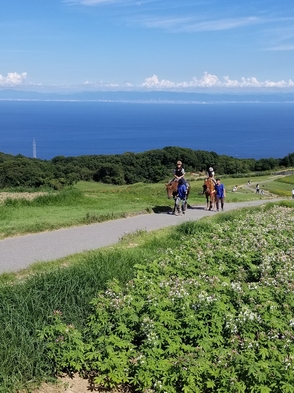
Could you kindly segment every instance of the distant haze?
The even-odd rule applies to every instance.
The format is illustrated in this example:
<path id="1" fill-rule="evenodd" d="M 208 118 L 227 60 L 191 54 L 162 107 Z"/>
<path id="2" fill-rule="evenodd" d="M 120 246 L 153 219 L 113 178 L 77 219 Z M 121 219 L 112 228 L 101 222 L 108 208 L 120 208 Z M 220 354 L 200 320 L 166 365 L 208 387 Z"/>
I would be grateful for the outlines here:
<path id="1" fill-rule="evenodd" d="M 181 92 L 153 91 L 147 92 L 133 91 L 129 92 L 123 91 L 97 91 L 93 92 L 85 91 L 73 93 L 72 92 L 62 93 L 44 93 L 33 91 L 16 90 L 11 89 L 7 90 L 0 90 L 0 100 L 39 100 L 37 101 L 57 100 L 72 101 L 70 100 L 85 101 L 95 101 L 138 102 L 191 103 L 233 102 L 260 102 L 269 103 L 294 102 L 294 93 L 287 93 L 283 92 L 275 93 L 256 93 L 246 94 L 242 93 L 238 94 L 234 93 L 230 94 L 194 93 Z"/>

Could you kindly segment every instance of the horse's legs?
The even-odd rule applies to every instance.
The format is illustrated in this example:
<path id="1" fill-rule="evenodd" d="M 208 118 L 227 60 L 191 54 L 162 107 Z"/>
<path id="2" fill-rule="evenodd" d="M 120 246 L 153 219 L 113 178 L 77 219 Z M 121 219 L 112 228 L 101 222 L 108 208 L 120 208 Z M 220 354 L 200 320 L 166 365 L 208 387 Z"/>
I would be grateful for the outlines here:
<path id="1" fill-rule="evenodd" d="M 206 194 L 206 210 L 209 210 L 210 202 L 210 198 L 209 194 Z"/>
<path id="2" fill-rule="evenodd" d="M 210 201 L 210 205 L 209 210 L 213 210 L 213 209 L 215 210 L 216 203 L 215 199 L 215 195 L 213 194 L 211 194 Z"/>
<path id="3" fill-rule="evenodd" d="M 177 197 L 176 196 L 172 197 L 174 198 L 174 205 L 172 213 L 173 215 L 177 214 Z"/>
<path id="4" fill-rule="evenodd" d="M 176 201 L 175 199 L 173 208 L 172 212 L 173 216 L 176 212 Z"/>

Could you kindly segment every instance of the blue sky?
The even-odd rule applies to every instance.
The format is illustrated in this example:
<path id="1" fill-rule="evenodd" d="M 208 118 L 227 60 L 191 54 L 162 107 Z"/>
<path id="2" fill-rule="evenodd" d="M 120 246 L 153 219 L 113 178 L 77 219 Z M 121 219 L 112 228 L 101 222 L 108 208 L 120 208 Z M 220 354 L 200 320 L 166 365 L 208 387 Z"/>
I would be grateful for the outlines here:
<path id="1" fill-rule="evenodd" d="M 85 90 L 155 90 L 216 92 L 257 91 L 294 91 L 294 0 L 245 0 L 35 0 L 1 0 L 0 23 L 0 89 L 12 88 L 44 91 Z"/>

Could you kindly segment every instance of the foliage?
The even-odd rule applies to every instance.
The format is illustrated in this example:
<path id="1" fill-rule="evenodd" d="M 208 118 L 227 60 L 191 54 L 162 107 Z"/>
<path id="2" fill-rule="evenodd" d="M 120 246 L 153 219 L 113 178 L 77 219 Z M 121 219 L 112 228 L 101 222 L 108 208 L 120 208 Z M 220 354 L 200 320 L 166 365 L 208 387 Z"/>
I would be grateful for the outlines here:
<path id="1" fill-rule="evenodd" d="M 114 184 L 121 185 L 125 183 L 123 169 L 117 164 L 105 164 L 100 167 L 98 171 L 94 174 L 93 179 L 93 180 L 98 181 L 109 184 Z"/>
<path id="2" fill-rule="evenodd" d="M 139 182 L 153 183 L 161 181 L 172 175 L 176 160 L 183 160 L 185 171 L 197 173 L 206 171 L 212 165 L 218 174 L 224 174 L 235 175 L 243 173 L 270 171 L 277 169 L 294 167 L 294 152 L 286 157 L 279 159 L 270 158 L 257 160 L 253 159 L 240 159 L 223 155 L 218 155 L 217 153 L 172 146 L 168 146 L 162 149 L 152 150 L 140 153 L 133 153 L 127 152 L 120 155 L 95 155 L 72 157 L 56 156 L 50 161 L 28 158 L 20 155 L 16 156 L 6 155 L 0 152 L 0 188 L 15 187 L 50 187 L 56 190 L 62 189 L 65 185 L 72 185 L 81 180 L 86 181 L 94 180 L 112 184 L 131 184 Z"/>
<path id="3" fill-rule="evenodd" d="M 55 328 L 45 327 L 40 334 L 40 338 L 51 342 L 48 345 L 48 358 L 54 362 L 54 364 L 60 365 L 69 375 L 74 370 L 80 371 L 81 367 L 81 362 L 83 358 L 84 346 L 81 335 L 74 325 L 70 324 L 65 325 L 61 320 L 62 312 L 58 310 L 55 310 L 52 316 L 52 324 Z M 58 373 L 58 370 L 54 370 L 55 373 Z"/>
<path id="4" fill-rule="evenodd" d="M 123 284 L 132 277 L 133 267 L 137 260 L 148 257 L 146 250 L 124 250 L 120 248 L 107 251 L 102 250 L 69 257 L 61 261 L 42 263 L 32 267 L 30 272 L 24 271 L 14 275 L 0 275 L 0 393 L 11 393 L 24 390 L 17 387 L 23 386 L 31 381 L 45 380 L 55 371 L 53 360 L 46 353 L 45 342 L 38 337 L 38 332 L 44 330 L 45 337 L 50 337 L 50 333 L 46 329 L 53 320 L 55 325 L 54 334 L 60 346 L 64 345 L 60 337 L 64 336 L 69 349 L 70 343 L 79 343 L 79 337 L 75 335 L 76 330 L 71 325 L 81 329 L 85 326 L 85 322 L 90 312 L 90 301 L 99 290 L 105 289 L 106 282 L 116 277 Z M 74 361 L 76 354 L 68 355 L 67 360 Z M 62 310 L 62 321 L 60 325 L 57 320 L 61 317 L 57 310 Z M 58 346 L 55 346 L 54 359 L 58 354 Z M 156 251 L 151 251 L 153 259 Z M 71 365 L 64 368 L 70 371 Z M 118 260 L 121 268 L 117 269 Z"/>
<path id="5" fill-rule="evenodd" d="M 126 383 L 145 393 L 158 392 L 178 393 L 217 392 L 271 392 L 276 393 L 293 391 L 294 377 L 294 291 L 294 267 L 293 263 L 294 239 L 294 209 L 274 205 L 265 209 L 243 210 L 237 215 L 219 215 L 214 225 L 210 227 L 205 223 L 198 232 L 186 224 L 183 228 L 182 246 L 178 249 L 168 249 L 149 264 L 136 264 L 136 277 L 123 286 L 114 279 L 105 291 L 100 291 L 91 303 L 92 308 L 87 327 L 83 332 L 75 331 L 79 338 L 79 356 L 75 360 L 75 368 L 94 373 L 96 383 L 106 387 L 111 387 Z M 55 370 L 62 371 L 70 366 L 65 362 L 72 348 L 67 344 L 62 352 L 55 348 L 55 331 L 63 323 L 59 320 L 46 328 L 48 352 L 54 361 Z"/>

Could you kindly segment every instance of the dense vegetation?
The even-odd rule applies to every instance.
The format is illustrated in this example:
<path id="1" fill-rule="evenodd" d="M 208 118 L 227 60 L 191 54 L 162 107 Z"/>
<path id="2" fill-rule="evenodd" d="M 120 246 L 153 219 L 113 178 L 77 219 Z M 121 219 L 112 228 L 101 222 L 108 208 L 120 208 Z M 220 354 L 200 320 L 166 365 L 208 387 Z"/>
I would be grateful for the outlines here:
<path id="1" fill-rule="evenodd" d="M 150 264 L 137 264 L 135 277 L 125 286 L 114 280 L 106 290 L 99 292 L 91 302 L 92 309 L 86 327 L 83 331 L 63 321 L 61 310 L 54 311 L 51 324 L 43 330 L 39 337 L 47 343 L 48 355 L 55 373 L 79 371 L 89 372 L 97 384 L 107 387 L 127 384 L 144 393 L 192 393 L 215 392 L 222 393 L 253 392 L 270 393 L 293 392 L 294 380 L 294 314 L 294 271 L 293 267 L 294 233 L 294 210 L 281 206 L 274 206 L 267 209 L 241 212 L 239 216 L 229 217 L 214 224 L 188 222 L 180 228 L 186 234 L 179 249 L 166 249 Z"/>
<path id="2" fill-rule="evenodd" d="M 263 208 L 249 209 L 222 214 L 197 222 L 189 222 L 180 226 L 149 234 L 142 232 L 125 236 L 119 245 L 110 249 L 86 253 L 54 262 L 34 266 L 30 271 L 0 276 L 0 393 L 14 393 L 28 382 L 53 376 L 61 370 L 71 371 L 76 369 L 91 370 L 99 383 L 110 386 L 119 383 L 130 383 L 147 392 L 273 392 L 292 392 L 294 380 L 293 345 L 294 328 L 293 315 L 293 294 L 294 280 L 293 271 L 294 227 L 293 203 L 289 201 Z"/>
<path id="3" fill-rule="evenodd" d="M 170 175 L 175 163 L 179 159 L 183 160 L 186 171 L 198 173 L 205 171 L 212 165 L 219 174 L 235 174 L 273 170 L 289 168 L 294 166 L 294 153 L 289 154 L 285 157 L 280 159 L 271 158 L 258 160 L 252 159 L 240 159 L 205 151 L 176 147 L 164 147 L 166 148 L 138 153 L 127 152 L 120 155 L 95 155 L 72 157 L 57 156 L 50 160 L 44 160 L 28 158 L 20 155 L 14 156 L 0 153 L 0 188 L 19 187 L 48 187 L 59 189 L 66 185 L 70 185 L 80 180 L 93 180 L 111 184 L 133 184 L 139 182 L 155 183 L 161 181 Z"/>

